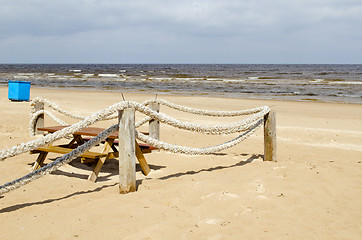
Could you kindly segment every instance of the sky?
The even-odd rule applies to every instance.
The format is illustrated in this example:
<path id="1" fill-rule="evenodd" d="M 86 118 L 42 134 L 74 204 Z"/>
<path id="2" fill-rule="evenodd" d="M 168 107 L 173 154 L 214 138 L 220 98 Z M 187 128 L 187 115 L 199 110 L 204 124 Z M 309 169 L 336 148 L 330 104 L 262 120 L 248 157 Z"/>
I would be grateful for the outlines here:
<path id="1" fill-rule="evenodd" d="M 362 64 L 362 0 L 173 0 L 0 0 L 0 63 L 179 63 L 264 64 Z"/>

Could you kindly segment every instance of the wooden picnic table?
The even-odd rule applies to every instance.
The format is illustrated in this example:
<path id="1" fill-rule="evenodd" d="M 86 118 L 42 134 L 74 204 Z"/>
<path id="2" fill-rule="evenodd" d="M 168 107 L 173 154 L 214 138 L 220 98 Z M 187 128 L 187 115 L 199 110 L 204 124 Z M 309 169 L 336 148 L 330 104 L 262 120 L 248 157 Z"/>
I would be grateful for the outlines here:
<path id="1" fill-rule="evenodd" d="M 33 154 L 40 153 L 33 167 L 33 172 L 42 166 L 49 152 L 57 153 L 61 154 L 65 154 L 70 152 L 87 141 L 92 137 L 96 136 L 100 133 L 106 129 L 95 127 L 86 127 L 74 133 L 72 140 L 68 144 L 56 145 L 49 145 L 38 148 L 30 152 Z M 113 158 L 117 158 L 119 155 L 118 150 L 115 145 L 118 145 L 117 137 L 118 139 L 118 132 L 114 132 L 103 142 L 104 144 L 102 152 L 92 151 L 88 151 L 80 155 L 81 161 L 83 163 L 97 161 L 97 163 L 93 170 L 88 179 L 95 182 L 100 171 L 104 163 L 108 159 Z M 150 171 L 150 169 L 143 154 L 148 153 L 157 148 L 155 148 L 146 144 L 139 144 L 136 140 L 135 144 L 136 156 L 139 162 L 143 172 L 146 176 Z M 39 131 L 45 131 L 49 133 L 54 133 L 68 126 L 52 126 L 50 127 L 40 127 L 36 129 Z"/>

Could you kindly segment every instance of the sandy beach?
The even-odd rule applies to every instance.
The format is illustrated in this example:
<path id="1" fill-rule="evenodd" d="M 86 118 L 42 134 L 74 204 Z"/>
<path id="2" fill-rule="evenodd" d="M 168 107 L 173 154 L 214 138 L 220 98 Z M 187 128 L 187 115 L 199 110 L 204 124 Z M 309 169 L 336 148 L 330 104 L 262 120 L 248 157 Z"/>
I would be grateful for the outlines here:
<path id="1" fill-rule="evenodd" d="M 198 239 L 350 239 L 362 239 L 362 104 L 350 104 L 219 98 L 173 95 L 159 95 L 158 97 L 175 103 L 195 108 L 215 110 L 239 110 L 265 105 L 270 106 L 277 114 L 277 137 L 278 141 L 277 162 L 263 162 L 263 128 L 242 143 L 219 154 L 191 156 L 160 151 L 145 155 L 152 170 L 147 177 L 137 168 L 137 191 L 129 194 L 118 194 L 118 161 L 110 160 L 104 165 L 96 184 L 87 180 L 92 168 L 76 160 L 53 173 L 0 197 L 0 239 Z M 112 92 L 35 88 L 31 87 L 31 98 L 42 97 L 57 104 L 66 110 L 85 115 L 95 112 L 122 100 L 121 93 Z M 34 139 L 28 133 L 30 102 L 12 102 L 7 99 L 7 87 L 0 87 L 0 150 Z M 161 124 L 161 140 L 173 144 L 199 147 L 212 145 L 230 140 L 233 136 L 210 136 L 182 131 Z M 0 161 L 0 186 L 28 173 L 37 156 L 27 153 Z M 161 111 L 181 120 L 210 125 L 231 122 L 240 118 L 218 118 L 202 117 L 178 112 L 162 106 Z M 137 93 L 124 93 L 125 99 L 141 102 L 156 96 Z M 107 121 L 95 124 L 102 127 L 110 126 L 111 122 Z M 56 125 L 55 121 L 45 118 L 46 125 Z M 70 119 L 63 119 L 69 122 L 76 122 Z"/>

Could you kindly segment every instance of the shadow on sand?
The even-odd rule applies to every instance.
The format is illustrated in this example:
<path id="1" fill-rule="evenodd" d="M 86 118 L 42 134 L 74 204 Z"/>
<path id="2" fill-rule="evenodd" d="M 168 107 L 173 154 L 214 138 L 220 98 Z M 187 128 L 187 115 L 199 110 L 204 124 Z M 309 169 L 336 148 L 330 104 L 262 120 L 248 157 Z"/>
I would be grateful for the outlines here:
<path id="1" fill-rule="evenodd" d="M 177 173 L 162 177 L 158 178 L 161 180 L 166 180 L 171 178 L 175 178 L 187 175 L 194 175 L 198 174 L 202 172 L 210 172 L 218 170 L 232 168 L 245 165 L 250 163 L 257 159 L 262 158 L 263 158 L 264 155 L 257 154 L 259 155 L 254 154 L 246 160 L 243 160 L 235 164 L 234 164 L 227 166 L 219 166 L 206 169 L 202 169 L 197 171 L 189 171 L 181 173 Z M 242 154 L 240 155 L 246 156 L 249 154 Z"/>
<path id="2" fill-rule="evenodd" d="M 66 196 L 58 198 L 49 199 L 42 201 L 27 203 L 18 204 L 1 209 L 0 208 L 0 213 L 6 213 L 16 211 L 27 207 L 46 204 L 70 198 L 75 196 L 87 194 L 101 191 L 103 189 L 116 186 L 119 183 L 112 183 L 114 184 L 105 185 L 91 190 L 75 192 Z M 243 166 L 250 163 L 259 158 L 263 158 L 263 155 L 254 155 L 256 154 L 250 156 L 247 160 L 243 160 L 235 164 L 227 166 L 219 166 L 200 170 L 196 171 L 189 171 L 181 173 L 177 173 L 162 177 L 158 178 L 161 180 L 165 180 L 179 177 L 187 175 L 194 175 L 198 174 L 202 172 L 211 172 L 223 169 L 233 168 L 236 167 Z M 69 177 L 76 177 L 82 179 L 87 179 L 89 175 L 83 174 L 71 173 L 62 171 L 57 169 L 53 174 L 66 176 Z M 108 171 L 109 175 L 97 178 L 97 181 L 106 181 L 110 176 L 117 175 L 117 171 Z M 154 170 L 165 168 L 165 166 L 160 166 L 150 165 L 150 168 Z M 136 181 L 137 190 L 140 183 L 142 185 L 143 179 Z M 137 163 L 137 171 L 141 171 L 141 170 Z M 247 156 L 250 154 L 240 154 L 243 156 Z M 112 164 L 115 165 L 114 161 Z M 3 197 L 5 196 L 0 196 L 0 198 Z M 118 167 L 118 161 L 117 164 Z"/>
<path id="3" fill-rule="evenodd" d="M 11 212 L 24 208 L 36 205 L 41 205 L 51 203 L 57 201 L 66 199 L 79 195 L 87 194 L 95 192 L 98 192 L 105 188 L 116 186 L 119 183 L 113 183 L 115 184 L 106 185 L 93 189 L 94 190 L 82 191 L 76 192 L 63 197 L 51 199 L 47 199 L 47 200 L 29 203 L 25 203 L 19 204 L 12 206 L 4 208 L 0 210 L 0 214 L 2 213 Z"/>

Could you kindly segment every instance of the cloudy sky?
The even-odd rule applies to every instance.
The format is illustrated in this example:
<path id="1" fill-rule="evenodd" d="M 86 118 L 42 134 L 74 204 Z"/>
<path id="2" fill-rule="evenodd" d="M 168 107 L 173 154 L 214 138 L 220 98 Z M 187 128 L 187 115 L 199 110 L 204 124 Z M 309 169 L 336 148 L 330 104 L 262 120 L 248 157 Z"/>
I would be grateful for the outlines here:
<path id="1" fill-rule="evenodd" d="M 348 63 L 362 63 L 362 0 L 0 0 L 0 63 Z"/>

